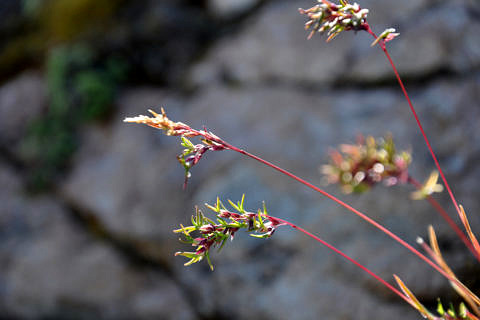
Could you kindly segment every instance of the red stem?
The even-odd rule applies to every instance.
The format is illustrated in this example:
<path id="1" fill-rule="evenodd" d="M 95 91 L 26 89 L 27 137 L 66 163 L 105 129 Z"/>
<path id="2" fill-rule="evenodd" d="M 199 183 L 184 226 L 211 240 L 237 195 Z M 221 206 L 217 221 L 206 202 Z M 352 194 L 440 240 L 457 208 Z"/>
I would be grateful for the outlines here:
<path id="1" fill-rule="evenodd" d="M 298 230 L 303 233 L 319 242 L 335 252 L 355 265 L 367 273 L 381 283 L 408 303 L 413 305 L 408 297 L 407 297 L 401 292 L 394 287 L 372 271 L 360 263 L 343 252 L 327 242 L 302 228 L 294 224 L 282 219 L 276 217 L 272 217 L 275 219 L 293 228 Z"/>
<path id="2" fill-rule="evenodd" d="M 442 170 L 440 165 L 427 137 L 422 125 L 409 96 L 398 72 L 396 67 L 387 50 L 384 41 L 380 41 L 379 44 L 382 50 L 386 56 L 390 64 L 398 82 L 414 117 L 425 142 L 430 153 L 448 192 L 452 202 L 459 216 L 461 216 L 461 212 L 457 202 L 449 185 Z M 376 39 L 378 38 L 371 29 L 367 23 L 366 26 L 366 31 L 370 34 Z"/>
<path id="3" fill-rule="evenodd" d="M 453 278 L 431 260 L 395 234 L 380 224 L 363 213 L 344 202 L 334 196 L 286 170 L 279 167 L 261 158 L 229 144 L 224 141 L 222 141 L 223 146 L 230 150 L 238 152 L 262 163 L 282 173 L 295 180 L 316 191 L 346 208 L 377 228 L 395 240 L 416 255 L 449 280 L 455 282 L 459 281 Z"/>
<path id="4" fill-rule="evenodd" d="M 448 214 L 438 202 L 431 196 L 427 195 L 426 199 L 436 210 L 444 219 L 457 234 L 458 236 L 464 243 L 469 249 L 476 258 L 480 261 L 480 253 L 476 252 L 471 242 L 467 238 L 465 234 L 460 229 L 456 223 L 452 220 Z M 408 182 L 412 184 L 415 188 L 419 189 L 423 186 L 419 182 L 410 176 L 408 178 Z"/>
<path id="5" fill-rule="evenodd" d="M 257 156 L 229 144 L 224 141 L 221 141 L 223 146 L 233 151 L 240 153 L 260 162 L 278 171 L 316 191 L 346 208 L 377 228 L 395 240 L 423 260 L 433 268 L 457 286 L 461 287 L 464 285 L 446 272 L 434 262 L 407 243 L 392 232 L 364 214 L 351 206 L 325 191 L 317 187 L 303 179 Z M 371 275 L 398 294 L 396 289 L 390 285 L 371 271 L 353 259 L 349 257 L 339 250 L 305 230 L 287 221 L 274 217 L 279 221 L 284 223 L 310 236 L 325 245 L 353 263 Z M 417 307 L 402 295 L 402 298 L 415 308 Z"/>

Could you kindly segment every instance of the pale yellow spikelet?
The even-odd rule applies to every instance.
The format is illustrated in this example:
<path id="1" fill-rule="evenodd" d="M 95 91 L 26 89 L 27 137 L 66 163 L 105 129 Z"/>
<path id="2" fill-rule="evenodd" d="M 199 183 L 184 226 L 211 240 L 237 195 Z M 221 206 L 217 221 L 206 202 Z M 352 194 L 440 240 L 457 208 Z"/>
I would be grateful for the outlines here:
<path id="1" fill-rule="evenodd" d="M 124 119 L 124 122 L 137 123 L 145 124 L 153 127 L 161 129 L 165 129 L 169 126 L 171 122 L 167 117 L 163 108 L 162 107 L 162 112 L 163 113 L 159 114 L 154 111 L 149 109 L 148 111 L 153 115 L 153 117 L 142 115 L 141 115 L 134 117 L 128 117 Z"/>
<path id="2" fill-rule="evenodd" d="M 188 126 L 180 122 L 175 122 L 169 119 L 166 114 L 164 109 L 161 107 L 161 114 L 158 113 L 150 109 L 148 110 L 153 116 L 153 117 L 141 115 L 134 117 L 128 117 L 123 120 L 124 122 L 145 124 L 152 127 L 159 129 L 164 130 L 167 135 L 174 136 L 180 135 L 191 136 L 185 132 L 185 129 L 190 129 Z M 179 131 L 182 130 L 182 132 Z"/>
<path id="3" fill-rule="evenodd" d="M 413 200 L 419 200 L 424 199 L 428 196 L 434 193 L 438 193 L 443 191 L 443 187 L 442 185 L 437 183 L 439 177 L 439 173 L 437 171 L 433 171 L 427 179 L 419 190 L 412 193 L 411 196 Z"/>

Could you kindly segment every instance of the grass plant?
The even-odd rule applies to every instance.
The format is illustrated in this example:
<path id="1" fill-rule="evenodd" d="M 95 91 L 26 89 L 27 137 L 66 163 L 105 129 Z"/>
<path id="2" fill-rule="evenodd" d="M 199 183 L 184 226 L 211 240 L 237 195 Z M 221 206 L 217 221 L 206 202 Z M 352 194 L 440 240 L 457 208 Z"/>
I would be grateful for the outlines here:
<path id="1" fill-rule="evenodd" d="M 384 233 L 411 252 L 446 278 L 464 301 L 456 308 L 452 305 L 445 309 L 440 301 L 435 313 L 427 309 L 401 279 L 394 274 L 398 289 L 353 258 L 319 237 L 291 222 L 268 214 L 265 205 L 255 213 L 244 209 L 244 197 L 236 203 L 229 200 L 230 210 L 218 199 L 215 205 L 205 205 L 217 216 L 211 220 L 197 208 L 191 226 L 181 226 L 173 232 L 183 234 L 183 241 L 195 247 L 195 251 L 175 253 L 189 259 L 185 266 L 206 260 L 213 271 L 213 266 L 210 256 L 211 249 L 217 247 L 221 249 L 240 230 L 244 230 L 252 236 L 259 238 L 270 238 L 278 227 L 285 226 L 291 227 L 320 243 L 346 259 L 371 276 L 414 308 L 425 318 L 434 320 L 441 319 L 480 319 L 480 299 L 458 279 L 443 257 L 439 247 L 435 231 L 432 226 L 428 226 L 429 242 L 418 237 L 417 242 L 425 254 L 364 213 L 308 181 L 258 156 L 230 144 L 205 128 L 196 130 L 186 124 L 170 120 L 163 109 L 160 114 L 150 110 L 151 116 L 141 116 L 126 118 L 125 122 L 139 123 L 163 130 L 168 136 L 179 136 L 184 150 L 177 158 L 185 170 L 184 188 L 191 176 L 191 170 L 203 157 L 209 151 L 233 151 L 255 160 L 317 192 L 340 205 Z M 330 153 L 330 163 L 322 167 L 329 183 L 338 183 L 345 193 L 369 191 L 376 184 L 382 183 L 388 186 L 399 184 L 410 184 L 416 189 L 412 194 L 412 200 L 427 200 L 443 218 L 480 263 L 480 245 L 472 230 L 464 209 L 458 202 L 447 180 L 395 65 L 387 49 L 387 43 L 400 36 L 394 28 L 388 28 L 377 36 L 373 31 L 367 21 L 369 10 L 362 8 L 356 3 L 351 4 L 344 0 L 337 4 L 326 0 L 318 0 L 318 4 L 308 9 L 299 9 L 299 12 L 307 17 L 306 29 L 310 30 L 309 39 L 318 33 L 327 33 L 327 41 L 330 41 L 345 31 L 364 31 L 370 34 L 374 39 L 371 45 L 381 49 L 389 63 L 425 142 L 436 168 L 424 183 L 420 183 L 408 173 L 408 167 L 413 159 L 408 151 L 397 152 L 391 134 L 379 139 L 371 137 L 359 137 L 357 144 L 345 144 Z M 440 204 L 434 199 L 434 193 L 441 191 L 446 189 L 464 230 L 459 227 Z M 197 143 L 192 142 L 192 138 L 199 139 Z"/>

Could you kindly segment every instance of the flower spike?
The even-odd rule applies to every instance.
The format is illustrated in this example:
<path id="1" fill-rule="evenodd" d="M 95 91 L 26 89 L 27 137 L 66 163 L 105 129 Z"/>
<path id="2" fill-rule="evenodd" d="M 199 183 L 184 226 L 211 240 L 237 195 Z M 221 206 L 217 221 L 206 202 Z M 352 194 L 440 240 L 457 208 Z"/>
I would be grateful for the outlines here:
<path id="1" fill-rule="evenodd" d="M 382 182 L 388 186 L 392 186 L 401 183 L 406 183 L 408 179 L 408 167 L 411 161 L 411 155 L 408 151 L 397 152 L 392 137 L 388 134 L 385 138 L 375 139 L 370 136 L 365 139 L 363 136 L 359 136 L 357 144 L 344 144 L 340 145 L 339 150 L 333 150 L 330 154 L 330 164 L 322 166 L 322 171 L 326 176 L 327 183 L 337 183 L 341 185 L 342 189 L 345 193 L 360 193 L 368 190 L 374 185 Z"/>
<path id="2" fill-rule="evenodd" d="M 366 30 L 367 28 L 366 20 L 369 10 L 360 8 L 360 7 L 356 2 L 352 5 L 345 1 L 341 1 L 338 5 L 326 0 L 317 0 L 321 3 L 309 9 L 299 9 L 299 12 L 308 16 L 309 20 L 305 25 L 305 30 L 312 29 L 307 39 L 310 39 L 317 32 L 322 33 L 327 32 L 328 37 L 327 42 L 331 40 L 343 31 L 350 30 Z"/>
<path id="3" fill-rule="evenodd" d="M 244 199 L 244 195 L 242 198 L 237 204 L 229 200 L 228 201 L 236 212 L 232 212 L 226 209 L 218 198 L 215 206 L 206 204 L 206 207 L 215 212 L 217 219 L 217 223 L 208 218 L 197 208 L 194 217 L 192 217 L 192 226 L 185 227 L 181 224 L 181 228 L 173 231 L 175 233 L 182 233 L 184 237 L 183 242 L 191 245 L 197 247 L 195 252 L 175 252 L 176 256 L 180 255 L 191 259 L 184 264 L 187 266 L 202 261 L 205 257 L 212 271 L 213 267 L 210 257 L 210 249 L 214 247 L 219 247 L 219 252 L 229 238 L 233 239 L 236 232 L 243 229 L 253 237 L 262 238 L 268 238 L 272 236 L 276 228 L 285 224 L 277 219 L 267 215 L 266 209 L 260 210 L 256 213 L 245 211 L 243 207 Z M 192 231 L 198 234 L 197 239 L 191 236 Z"/>
<path id="4" fill-rule="evenodd" d="M 389 28 L 384 31 L 372 42 L 371 47 L 375 46 L 376 44 L 382 40 L 386 43 L 392 40 L 398 36 L 400 35 L 400 33 L 396 33 L 396 29 L 392 28 Z"/>
<path id="5" fill-rule="evenodd" d="M 176 157 L 185 170 L 185 178 L 183 187 L 186 188 L 188 180 L 191 176 L 191 168 L 199 162 L 207 151 L 219 151 L 229 149 L 229 147 L 218 137 L 204 128 L 204 130 L 196 130 L 181 122 L 174 122 L 168 118 L 163 108 L 161 108 L 161 115 L 151 110 L 148 111 L 154 116 L 152 117 L 142 115 L 135 117 L 129 117 L 124 119 L 124 122 L 145 124 L 152 127 L 163 130 L 167 136 L 181 136 L 181 145 L 185 148 L 181 154 Z M 196 137 L 200 138 L 201 144 L 194 144 L 187 138 L 192 138 Z"/>
<path id="6" fill-rule="evenodd" d="M 424 199 L 428 196 L 434 193 L 439 193 L 443 191 L 443 187 L 442 185 L 437 183 L 439 176 L 439 175 L 438 171 L 433 171 L 430 175 L 429 177 L 424 183 L 420 189 L 412 193 L 411 196 L 413 200 L 419 200 Z"/>

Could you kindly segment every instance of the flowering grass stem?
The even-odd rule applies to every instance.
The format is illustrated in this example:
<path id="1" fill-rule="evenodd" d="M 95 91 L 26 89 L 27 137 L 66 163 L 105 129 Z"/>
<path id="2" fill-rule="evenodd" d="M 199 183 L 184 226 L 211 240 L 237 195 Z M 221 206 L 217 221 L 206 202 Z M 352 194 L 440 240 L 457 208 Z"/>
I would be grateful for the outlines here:
<path id="1" fill-rule="evenodd" d="M 312 29 L 309 38 L 316 32 L 328 34 L 328 42 L 343 31 L 352 30 L 356 31 L 365 30 L 375 39 L 371 46 L 378 44 L 384 53 L 394 73 L 438 171 L 431 175 L 424 187 L 406 172 L 410 157 L 404 158 L 402 169 L 394 172 L 397 176 L 390 177 L 402 182 L 408 182 L 419 190 L 413 194 L 413 200 L 426 198 L 456 233 L 480 262 L 480 244 L 473 234 L 462 206 L 457 201 L 448 183 L 396 67 L 386 47 L 386 43 L 399 35 L 393 28 L 387 29 L 377 37 L 366 21 L 368 9 L 362 9 L 356 2 L 352 5 L 345 0 L 341 0 L 338 5 L 326 0 L 318 0 L 319 4 L 307 10 L 299 9 L 300 13 L 308 16 L 309 20 L 306 24 L 306 29 Z M 453 307 L 445 314 L 440 303 L 442 318 L 438 318 L 427 311 L 399 278 L 394 276 L 402 291 L 397 289 L 372 271 L 329 243 L 300 227 L 288 221 L 267 215 L 265 207 L 257 213 L 247 212 L 243 209 L 243 199 L 236 204 L 229 202 L 238 213 L 228 211 L 218 199 L 215 207 L 208 205 L 206 206 L 217 213 L 217 222 L 207 218 L 197 209 L 196 216 L 192 218 L 192 226 L 182 227 L 174 232 L 183 234 L 187 242 L 196 247 L 195 252 L 177 252 L 176 255 L 181 255 L 190 259 L 186 265 L 198 262 L 205 257 L 213 270 L 209 255 L 210 248 L 217 246 L 221 249 L 228 238 L 232 238 L 239 229 L 246 229 L 253 237 L 264 238 L 270 237 L 278 226 L 287 225 L 307 235 L 349 261 L 367 273 L 415 308 L 426 318 L 434 320 L 439 319 L 457 319 Z M 185 170 L 185 187 L 190 175 L 190 169 L 197 164 L 206 152 L 211 151 L 231 150 L 251 158 L 295 180 L 326 197 L 347 209 L 389 236 L 447 278 L 471 306 L 474 313 L 478 315 L 477 305 L 480 305 L 480 299 L 459 281 L 443 259 L 432 227 L 430 227 L 432 249 L 420 238 L 419 242 L 432 259 L 425 255 L 385 227 L 355 208 L 313 184 L 274 164 L 244 150 L 231 145 L 206 129 L 196 130 L 183 123 L 170 121 L 162 108 L 162 114 L 149 111 L 154 117 L 140 116 L 132 118 L 125 118 L 125 122 L 142 123 L 162 130 L 168 135 L 181 137 L 184 150 L 177 158 Z M 442 188 L 437 182 L 439 174 L 452 202 L 465 228 L 465 234 L 443 208 L 430 194 Z M 478 319 L 475 315 L 469 312 L 462 303 L 459 313 L 462 319 Z M 193 144 L 188 138 L 198 137 L 202 143 Z M 199 237 L 193 238 L 192 233 L 200 233 Z"/>
<path id="2" fill-rule="evenodd" d="M 401 89 L 403 93 L 417 124 L 433 160 L 438 170 L 440 175 L 449 195 L 452 202 L 459 216 L 461 216 L 461 212 L 459 206 L 455 197 L 449 185 L 437 158 L 429 141 L 419 118 L 413 105 L 406 89 L 395 65 L 387 49 L 384 40 L 379 42 L 381 48 L 390 64 Z M 371 35 L 377 40 L 378 37 L 376 35 L 371 29 L 366 22 L 366 31 Z"/>
<path id="3" fill-rule="evenodd" d="M 412 304 L 409 298 L 386 281 L 369 269 L 334 246 L 304 229 L 288 221 L 275 217 L 276 220 L 297 230 L 312 238 L 338 254 L 352 263 L 367 273 L 385 286 L 397 295 L 408 303 Z"/>
<path id="4" fill-rule="evenodd" d="M 480 262 L 480 253 L 475 250 L 472 244 L 468 239 L 465 234 L 451 218 L 446 211 L 431 195 L 426 195 L 426 199 L 434 208 L 444 219 L 455 232 L 458 236 L 464 243 L 466 246 Z M 410 176 L 408 178 L 408 182 L 418 189 L 422 188 L 422 184 Z"/>
<path id="5" fill-rule="evenodd" d="M 268 166 L 303 184 L 308 187 L 341 205 L 389 236 L 403 246 L 416 255 L 452 282 L 460 284 L 457 280 L 453 278 L 435 263 L 417 250 L 405 241 L 383 226 L 363 213 L 325 191 L 303 179 L 261 158 L 246 151 L 229 144 L 211 132 L 205 130 L 196 130 L 185 124 L 180 122 L 174 122 L 167 117 L 163 108 L 161 114 L 151 111 L 154 117 L 141 116 L 130 118 L 126 118 L 124 122 L 142 123 L 164 131 L 167 135 L 174 136 L 181 136 L 182 140 L 182 144 L 186 149 L 178 158 L 186 170 L 186 180 L 190 175 L 190 170 L 192 166 L 196 164 L 207 150 L 217 151 L 224 150 L 231 150 L 247 156 Z M 196 137 L 201 139 L 202 144 L 194 145 L 186 138 Z M 385 43 L 380 42 L 381 45 Z"/>
<path id="6" fill-rule="evenodd" d="M 262 163 L 276 170 L 301 183 L 315 191 L 330 199 L 344 207 L 389 236 L 424 261 L 441 274 L 451 281 L 458 282 L 457 280 L 453 278 L 443 270 L 435 263 L 412 246 L 395 234 L 377 222 L 358 210 L 322 189 L 295 175 L 290 172 L 275 165 L 263 159 L 244 150 L 240 149 L 225 142 L 223 142 L 226 149 L 238 152 Z"/>

